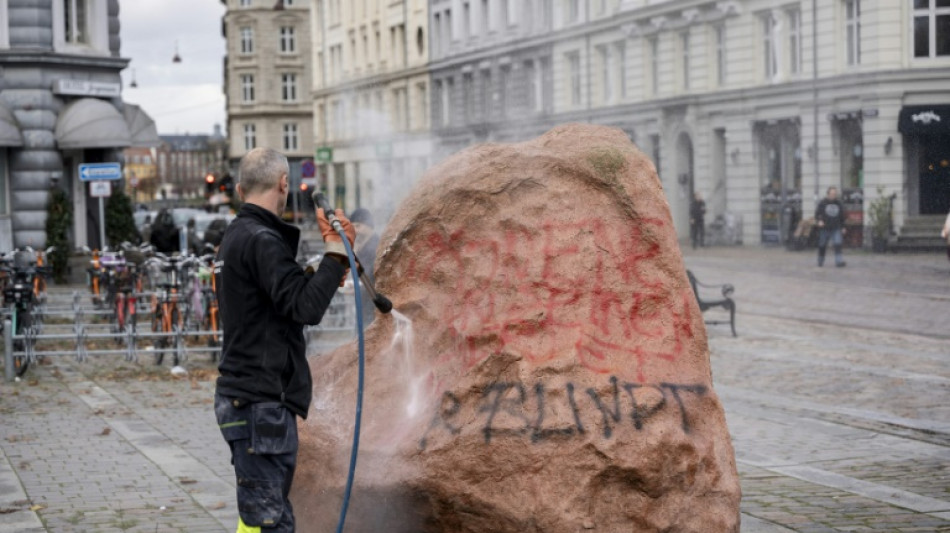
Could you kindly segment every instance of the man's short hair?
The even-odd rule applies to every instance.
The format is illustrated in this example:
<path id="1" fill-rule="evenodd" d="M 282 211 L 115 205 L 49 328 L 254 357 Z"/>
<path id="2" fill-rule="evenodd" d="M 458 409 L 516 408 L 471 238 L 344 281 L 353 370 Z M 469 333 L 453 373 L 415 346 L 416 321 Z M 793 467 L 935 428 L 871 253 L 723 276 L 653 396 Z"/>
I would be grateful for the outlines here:
<path id="1" fill-rule="evenodd" d="M 835 186 L 831 186 L 826 190 L 826 194 L 828 194 L 833 190 L 837 191 L 839 187 Z"/>
<path id="2" fill-rule="evenodd" d="M 246 154 L 241 160 L 239 168 L 239 182 L 242 192 L 246 195 L 265 191 L 277 186 L 282 175 L 289 174 L 289 165 L 285 156 L 275 150 L 268 148 L 255 148 Z"/>

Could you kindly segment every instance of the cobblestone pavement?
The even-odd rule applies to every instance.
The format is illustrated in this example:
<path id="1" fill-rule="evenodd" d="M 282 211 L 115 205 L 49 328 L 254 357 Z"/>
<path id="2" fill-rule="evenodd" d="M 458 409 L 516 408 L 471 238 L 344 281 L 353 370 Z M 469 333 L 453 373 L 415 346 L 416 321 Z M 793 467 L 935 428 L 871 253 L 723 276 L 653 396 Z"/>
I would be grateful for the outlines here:
<path id="1" fill-rule="evenodd" d="M 848 267 L 817 269 L 813 254 L 748 247 L 686 250 L 685 263 L 704 283 L 729 282 L 736 286 L 738 338 L 732 338 L 726 325 L 708 327 L 715 387 L 724 404 L 735 446 L 743 490 L 743 533 L 859 531 L 950 531 L 950 332 L 944 318 L 950 308 L 950 265 L 943 256 L 881 256 L 847 253 Z M 189 378 L 172 379 L 166 366 L 155 370 L 143 354 L 140 365 L 109 357 L 79 363 L 60 357 L 29 371 L 22 382 L 0 384 L 0 532 L 220 532 L 233 531 L 236 520 L 233 474 L 211 410 L 214 371 L 209 361 L 191 360 Z"/>

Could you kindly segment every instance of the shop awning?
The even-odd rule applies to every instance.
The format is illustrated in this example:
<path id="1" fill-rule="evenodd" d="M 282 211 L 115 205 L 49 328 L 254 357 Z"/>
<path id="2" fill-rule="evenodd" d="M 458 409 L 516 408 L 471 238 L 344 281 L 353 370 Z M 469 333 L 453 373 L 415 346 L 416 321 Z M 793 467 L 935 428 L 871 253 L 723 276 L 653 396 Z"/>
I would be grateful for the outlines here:
<path id="1" fill-rule="evenodd" d="M 931 106 L 905 106 L 900 110 L 898 125 L 898 131 L 904 134 L 950 134 L 950 105 L 935 105 Z"/>
<path id="2" fill-rule="evenodd" d="M 23 145 L 23 140 L 18 123 L 15 117 L 7 108 L 0 104 L 0 147 L 13 146 L 15 147 Z"/>
<path id="3" fill-rule="evenodd" d="M 93 98 L 82 98 L 69 104 L 60 112 L 55 129 L 55 138 L 60 149 L 125 147 L 130 146 L 131 134 L 124 118 L 114 106 L 107 101 Z"/>
<path id="4" fill-rule="evenodd" d="M 134 147 L 156 147 L 160 145 L 161 141 L 158 135 L 156 125 L 150 116 L 136 104 L 124 103 L 123 115 L 131 134 L 130 144 Z"/>

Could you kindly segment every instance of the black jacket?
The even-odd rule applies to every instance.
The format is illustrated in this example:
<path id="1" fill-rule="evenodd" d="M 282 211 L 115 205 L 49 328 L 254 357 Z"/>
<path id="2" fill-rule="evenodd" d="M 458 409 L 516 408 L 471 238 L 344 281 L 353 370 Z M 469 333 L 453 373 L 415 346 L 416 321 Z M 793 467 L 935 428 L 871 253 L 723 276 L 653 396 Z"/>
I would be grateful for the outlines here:
<path id="1" fill-rule="evenodd" d="M 283 222 L 274 214 L 254 204 L 245 204 L 225 232 L 217 257 L 215 272 L 220 313 L 223 329 L 223 341 L 217 391 L 221 395 L 245 399 L 252 402 L 278 401 L 305 419 L 312 396 L 312 380 L 306 358 L 303 325 L 319 323 L 344 275 L 344 267 L 334 259 L 325 257 L 314 274 L 307 274 L 295 261 L 300 232 L 298 228 Z"/>
<path id="2" fill-rule="evenodd" d="M 816 209 L 816 219 L 820 221 L 824 222 L 824 229 L 831 230 L 836 230 L 840 228 L 844 225 L 845 217 L 843 204 L 839 199 L 831 200 L 825 197 L 819 203 Z"/>

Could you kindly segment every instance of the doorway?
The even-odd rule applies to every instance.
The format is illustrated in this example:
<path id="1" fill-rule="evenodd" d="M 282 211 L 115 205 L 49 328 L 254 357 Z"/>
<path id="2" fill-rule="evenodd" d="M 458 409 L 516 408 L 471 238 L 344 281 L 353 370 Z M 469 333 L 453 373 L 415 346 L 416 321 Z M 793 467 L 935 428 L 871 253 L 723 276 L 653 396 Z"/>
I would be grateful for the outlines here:
<path id="1" fill-rule="evenodd" d="M 919 137 L 918 175 L 919 179 L 919 214 L 924 215 L 946 215 L 950 210 L 950 145 L 945 137 L 930 135 Z"/>
<path id="2" fill-rule="evenodd" d="M 690 136 L 685 132 L 681 132 L 677 139 L 676 148 L 677 203 L 678 207 L 677 214 L 677 226 L 680 230 L 680 235 L 689 235 L 689 212 L 694 192 L 694 157 L 693 146 Z"/>

